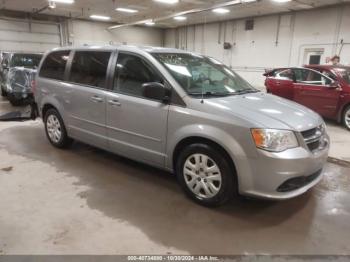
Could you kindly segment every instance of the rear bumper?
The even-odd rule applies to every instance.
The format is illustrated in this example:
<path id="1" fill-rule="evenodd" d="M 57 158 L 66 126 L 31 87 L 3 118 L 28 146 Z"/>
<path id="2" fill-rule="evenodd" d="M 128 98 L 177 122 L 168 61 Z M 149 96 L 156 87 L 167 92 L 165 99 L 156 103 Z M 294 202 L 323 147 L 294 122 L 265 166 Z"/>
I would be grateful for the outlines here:
<path id="1" fill-rule="evenodd" d="M 320 151 L 312 152 L 306 148 L 300 147 L 292 149 L 279 153 L 273 153 L 259 150 L 258 154 L 258 158 L 250 159 L 248 161 L 249 170 L 246 170 L 245 174 L 238 175 L 239 183 L 239 190 L 240 194 L 254 197 L 275 200 L 280 200 L 289 199 L 300 195 L 309 190 L 322 180 L 323 174 L 322 170 L 328 158 L 329 146 L 328 142 L 327 146 Z M 328 135 L 326 138 L 329 142 Z"/>

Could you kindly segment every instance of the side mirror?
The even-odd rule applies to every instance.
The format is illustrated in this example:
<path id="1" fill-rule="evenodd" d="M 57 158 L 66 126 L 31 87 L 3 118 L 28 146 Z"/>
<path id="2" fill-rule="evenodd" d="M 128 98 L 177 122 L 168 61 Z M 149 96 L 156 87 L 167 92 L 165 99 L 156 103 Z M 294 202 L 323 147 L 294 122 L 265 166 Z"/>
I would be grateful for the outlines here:
<path id="1" fill-rule="evenodd" d="M 142 85 L 143 89 L 143 96 L 150 99 L 162 101 L 164 103 L 168 103 L 170 100 L 170 96 L 171 92 L 169 88 L 168 88 L 162 84 L 157 82 L 149 82 L 151 83 L 146 83 Z"/>
<path id="2" fill-rule="evenodd" d="M 329 87 L 330 89 L 334 89 L 341 88 L 341 86 L 339 82 L 337 81 L 332 81 L 334 82 L 330 83 Z"/>

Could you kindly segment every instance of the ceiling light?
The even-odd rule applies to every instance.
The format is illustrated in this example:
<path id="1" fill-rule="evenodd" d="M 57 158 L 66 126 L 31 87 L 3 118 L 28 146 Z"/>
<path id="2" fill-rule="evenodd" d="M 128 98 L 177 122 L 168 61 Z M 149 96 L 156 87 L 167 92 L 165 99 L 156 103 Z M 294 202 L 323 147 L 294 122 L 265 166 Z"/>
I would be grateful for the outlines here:
<path id="1" fill-rule="evenodd" d="M 225 14 L 230 12 L 230 10 L 225 8 L 215 8 L 217 9 L 213 9 L 212 11 L 219 14 Z"/>
<path id="2" fill-rule="evenodd" d="M 179 2 L 179 0 L 154 0 L 154 1 L 167 4 L 175 4 Z"/>
<path id="3" fill-rule="evenodd" d="M 187 20 L 187 17 L 183 16 L 178 16 L 174 17 L 174 20 L 181 21 L 183 21 Z"/>
<path id="4" fill-rule="evenodd" d="M 90 17 L 91 19 L 100 20 L 106 21 L 111 19 L 112 18 L 108 16 L 96 15 L 91 15 Z"/>
<path id="5" fill-rule="evenodd" d="M 156 25 L 155 24 L 155 22 L 151 21 L 147 22 L 146 21 L 145 25 L 150 26 Z"/>
<path id="6" fill-rule="evenodd" d="M 69 4 L 73 4 L 74 2 L 74 0 L 52 0 L 52 2 L 60 3 Z"/>
<path id="7" fill-rule="evenodd" d="M 52 9 L 56 8 L 56 3 L 52 1 L 49 1 L 49 8 Z"/>
<path id="8" fill-rule="evenodd" d="M 116 11 L 124 12 L 129 13 L 137 13 L 138 11 L 138 10 L 127 8 L 117 8 Z"/>
<path id="9" fill-rule="evenodd" d="M 292 0 L 273 0 L 274 2 L 281 3 L 289 2 Z"/>

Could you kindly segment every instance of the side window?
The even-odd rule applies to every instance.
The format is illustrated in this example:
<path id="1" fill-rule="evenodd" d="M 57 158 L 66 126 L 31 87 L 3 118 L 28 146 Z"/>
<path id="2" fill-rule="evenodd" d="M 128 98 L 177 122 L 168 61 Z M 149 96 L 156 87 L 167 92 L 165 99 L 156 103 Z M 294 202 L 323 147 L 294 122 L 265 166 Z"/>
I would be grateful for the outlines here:
<path id="1" fill-rule="evenodd" d="M 64 79 L 64 75 L 67 62 L 69 57 L 70 51 L 57 51 L 59 52 L 54 52 L 49 54 L 44 61 L 39 74 L 40 77 L 44 77 L 58 80 L 62 80 Z"/>
<path id="2" fill-rule="evenodd" d="M 101 88 L 105 87 L 107 71 L 108 63 L 112 52 L 85 51 L 77 51 L 75 54 L 73 59 L 69 81 L 75 83 L 97 87 Z"/>
<path id="3" fill-rule="evenodd" d="M 275 77 L 278 79 L 285 80 L 292 80 L 294 79 L 294 75 L 292 69 L 284 69 L 286 70 L 282 70 L 277 72 L 276 73 Z"/>
<path id="4" fill-rule="evenodd" d="M 142 85 L 146 83 L 153 82 L 162 82 L 161 78 L 145 60 L 137 56 L 123 53 L 119 53 L 117 62 L 116 71 L 115 73 L 113 90 L 122 93 L 130 95 L 139 97 L 143 97 L 143 90 Z"/>
<path id="5" fill-rule="evenodd" d="M 332 72 L 328 70 L 324 70 L 322 71 L 321 72 L 321 73 L 327 76 L 335 81 L 337 80 L 337 76 Z"/>
<path id="6" fill-rule="evenodd" d="M 312 70 L 304 69 L 295 69 L 296 81 L 299 83 L 307 84 L 312 85 L 321 85 L 325 86 L 331 84 L 332 80 L 328 78 L 320 73 L 317 72 Z"/>

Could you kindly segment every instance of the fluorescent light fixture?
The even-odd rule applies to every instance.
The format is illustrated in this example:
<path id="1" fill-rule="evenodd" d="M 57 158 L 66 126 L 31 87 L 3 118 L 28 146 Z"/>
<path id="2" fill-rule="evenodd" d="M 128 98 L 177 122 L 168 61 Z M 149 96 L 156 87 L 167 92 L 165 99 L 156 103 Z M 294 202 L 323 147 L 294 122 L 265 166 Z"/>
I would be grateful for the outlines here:
<path id="1" fill-rule="evenodd" d="M 156 25 L 155 24 L 155 22 L 151 21 L 147 22 L 146 21 L 145 25 L 150 26 Z"/>
<path id="2" fill-rule="evenodd" d="M 284 3 L 292 1 L 290 0 L 272 0 L 275 2 L 280 3 Z"/>
<path id="3" fill-rule="evenodd" d="M 178 0 L 154 0 L 154 1 L 166 4 L 176 4 L 180 1 Z"/>
<path id="4" fill-rule="evenodd" d="M 73 4 L 74 2 L 74 0 L 49 0 L 56 3 Z"/>
<path id="5" fill-rule="evenodd" d="M 174 17 L 174 20 L 181 21 L 183 21 L 187 20 L 187 17 L 183 16 L 178 16 Z"/>
<path id="6" fill-rule="evenodd" d="M 130 13 L 137 13 L 138 11 L 138 10 L 127 8 L 116 8 L 116 11 Z"/>
<path id="7" fill-rule="evenodd" d="M 212 11 L 219 14 L 225 14 L 230 12 L 230 10 L 225 8 L 215 8 L 217 9 L 213 9 Z"/>
<path id="8" fill-rule="evenodd" d="M 108 16 L 96 15 L 90 15 L 91 20 L 92 19 L 99 20 L 107 21 L 111 19 L 112 18 Z"/>

